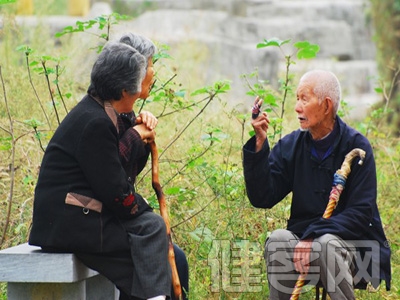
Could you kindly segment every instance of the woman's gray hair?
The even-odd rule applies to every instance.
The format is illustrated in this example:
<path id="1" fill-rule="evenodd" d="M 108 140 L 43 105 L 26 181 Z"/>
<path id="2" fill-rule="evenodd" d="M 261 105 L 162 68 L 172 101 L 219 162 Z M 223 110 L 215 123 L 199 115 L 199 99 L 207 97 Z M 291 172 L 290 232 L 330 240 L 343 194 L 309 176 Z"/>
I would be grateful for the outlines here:
<path id="1" fill-rule="evenodd" d="M 141 85 L 146 73 L 146 58 L 133 48 L 125 44 L 117 42 L 108 42 L 103 49 L 93 66 L 91 74 L 91 84 L 88 92 L 92 95 L 97 97 L 104 101 L 107 100 L 121 100 L 122 92 L 124 90 L 131 94 L 136 94 L 141 91 Z"/>
<path id="2" fill-rule="evenodd" d="M 128 45 L 129 45 L 134 48 L 141 54 L 146 58 L 146 64 L 149 59 L 153 57 L 157 50 L 156 47 L 152 41 L 147 38 L 143 36 L 131 33 L 126 33 L 121 37 L 119 41 Z"/>
<path id="3" fill-rule="evenodd" d="M 310 80 L 314 83 L 314 87 L 313 92 L 317 97 L 320 103 L 327 97 L 331 99 L 333 103 L 334 113 L 336 114 L 338 110 L 341 98 L 341 88 L 340 83 L 338 79 L 335 74 L 329 71 L 321 70 L 313 70 L 306 73 L 301 77 L 300 82 L 304 81 L 308 81 Z"/>

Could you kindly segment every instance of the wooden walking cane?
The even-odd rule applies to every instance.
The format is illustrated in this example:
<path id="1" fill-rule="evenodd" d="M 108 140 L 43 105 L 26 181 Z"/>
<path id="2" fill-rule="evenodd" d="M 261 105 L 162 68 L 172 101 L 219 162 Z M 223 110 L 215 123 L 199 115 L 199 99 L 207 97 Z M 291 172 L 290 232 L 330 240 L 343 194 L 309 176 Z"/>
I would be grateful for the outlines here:
<path id="1" fill-rule="evenodd" d="M 173 245 L 171 236 L 171 232 L 169 218 L 166 203 L 165 196 L 162 190 L 159 180 L 159 174 L 158 153 L 155 141 L 153 141 L 149 144 L 151 151 L 152 175 L 152 186 L 156 193 L 159 204 L 160 209 L 160 213 L 166 225 L 167 234 L 169 243 L 168 255 L 168 259 L 171 267 L 172 273 L 172 281 L 174 294 L 177 299 L 182 300 L 182 291 L 177 269 L 175 261 L 175 257 Z"/>
<path id="2" fill-rule="evenodd" d="M 336 207 L 340 196 L 345 186 L 347 178 L 350 173 L 351 169 L 351 164 L 353 160 L 356 156 L 360 157 L 359 165 L 362 165 L 366 154 L 364 150 L 357 148 L 355 148 L 348 153 L 345 157 L 340 169 L 335 172 L 334 176 L 332 190 L 331 190 L 328 204 L 322 217 L 326 219 L 331 217 L 333 211 Z M 293 291 L 290 300 L 298 300 L 301 290 L 304 285 L 306 278 L 307 274 L 300 274 L 297 280 Z"/>
<path id="3" fill-rule="evenodd" d="M 172 275 L 172 279 L 173 289 L 175 296 L 178 300 L 182 300 L 183 299 L 181 286 L 177 269 L 175 261 L 175 257 L 171 235 L 170 223 L 167 209 L 165 197 L 160 184 L 159 179 L 158 153 L 155 141 L 153 141 L 149 144 L 150 146 L 151 155 L 152 171 L 152 186 L 156 193 L 160 208 L 160 213 L 166 225 L 167 234 L 169 243 L 168 255 L 168 259 L 171 267 Z M 114 110 L 112 106 L 108 101 L 102 102 L 97 98 L 93 97 L 99 104 L 104 106 L 106 112 L 116 127 L 118 132 L 117 119 Z M 136 124 L 142 123 L 140 116 L 136 120 Z"/>

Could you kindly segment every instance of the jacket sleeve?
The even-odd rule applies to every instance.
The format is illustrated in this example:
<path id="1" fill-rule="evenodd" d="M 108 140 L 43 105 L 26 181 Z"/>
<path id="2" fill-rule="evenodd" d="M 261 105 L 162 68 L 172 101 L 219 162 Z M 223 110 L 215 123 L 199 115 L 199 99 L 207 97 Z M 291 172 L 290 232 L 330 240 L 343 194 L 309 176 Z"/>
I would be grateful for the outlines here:
<path id="1" fill-rule="evenodd" d="M 377 188 L 375 163 L 372 148 L 366 139 L 362 138 L 360 143 L 354 148 L 360 148 L 367 152 L 363 165 L 358 165 L 358 159 L 354 159 L 350 174 L 346 182 L 345 187 L 339 199 L 338 205 L 330 218 L 326 219 L 322 218 L 310 225 L 304 233 L 302 239 L 313 237 L 317 237 L 327 233 L 334 234 L 348 240 L 361 238 L 372 224 L 373 212 L 376 206 Z"/>
<path id="2" fill-rule="evenodd" d="M 267 139 L 260 152 L 255 153 L 255 138 L 254 136 L 243 146 L 243 162 L 244 176 L 247 194 L 248 197 L 252 205 L 259 208 L 271 208 L 283 199 L 291 190 L 291 185 L 289 172 L 286 166 L 285 160 L 281 154 L 281 140 L 271 152 Z"/>
<path id="3" fill-rule="evenodd" d="M 84 128 L 82 135 L 76 146 L 76 157 L 95 195 L 101 202 L 118 216 L 122 218 L 129 218 L 136 214 L 138 202 L 142 203 L 143 198 L 135 192 L 132 184 L 122 165 L 119 154 L 118 137 L 115 127 L 109 119 L 105 118 L 98 118 L 88 122 Z"/>
<path id="4" fill-rule="evenodd" d="M 119 150 L 121 159 L 126 171 L 130 176 L 136 164 L 135 172 L 137 173 L 132 175 L 136 176 L 141 172 L 145 166 L 147 162 L 150 152 L 149 145 L 145 145 L 141 139 L 139 134 L 136 130 L 132 128 L 127 129 L 119 141 Z M 133 183 L 135 180 L 133 177 L 132 179 Z"/>

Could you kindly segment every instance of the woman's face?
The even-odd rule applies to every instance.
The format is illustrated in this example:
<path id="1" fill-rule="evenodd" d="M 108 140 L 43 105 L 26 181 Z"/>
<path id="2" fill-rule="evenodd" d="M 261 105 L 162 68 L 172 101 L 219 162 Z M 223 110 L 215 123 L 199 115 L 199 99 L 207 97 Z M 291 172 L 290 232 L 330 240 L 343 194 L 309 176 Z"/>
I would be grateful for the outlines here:
<path id="1" fill-rule="evenodd" d="M 145 99 L 149 96 L 150 90 L 154 82 L 154 77 L 155 71 L 154 71 L 152 58 L 149 58 L 148 62 L 147 69 L 145 77 L 142 82 L 141 89 L 141 93 L 139 97 L 139 98 L 144 99 Z"/>

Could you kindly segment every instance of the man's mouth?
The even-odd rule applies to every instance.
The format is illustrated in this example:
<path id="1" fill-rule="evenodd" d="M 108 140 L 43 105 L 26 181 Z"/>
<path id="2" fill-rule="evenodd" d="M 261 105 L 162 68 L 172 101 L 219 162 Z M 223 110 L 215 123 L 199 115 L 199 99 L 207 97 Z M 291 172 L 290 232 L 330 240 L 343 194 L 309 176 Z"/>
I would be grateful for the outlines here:
<path id="1" fill-rule="evenodd" d="M 299 121 L 307 121 L 307 118 L 306 117 L 302 117 L 300 116 L 298 117 Z"/>

